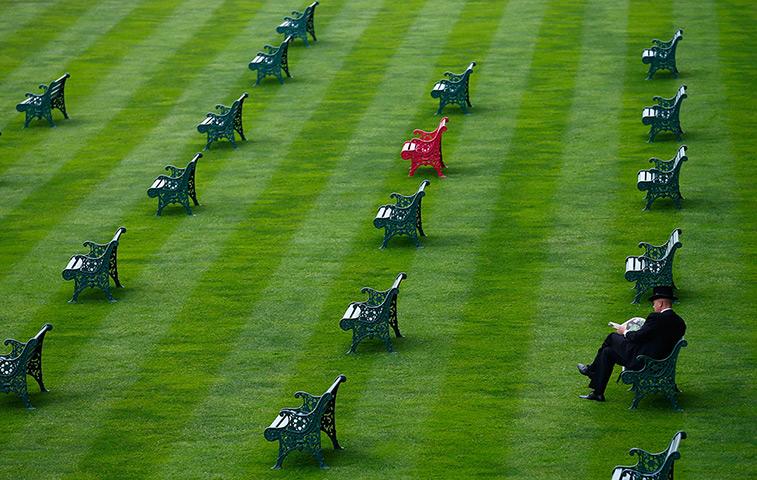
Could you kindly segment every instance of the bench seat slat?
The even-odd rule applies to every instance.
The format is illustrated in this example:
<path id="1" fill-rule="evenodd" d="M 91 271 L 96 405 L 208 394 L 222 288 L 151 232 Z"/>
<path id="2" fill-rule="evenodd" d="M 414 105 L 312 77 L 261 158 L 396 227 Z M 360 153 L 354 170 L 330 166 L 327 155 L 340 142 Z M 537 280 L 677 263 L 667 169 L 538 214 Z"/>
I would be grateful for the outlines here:
<path id="1" fill-rule="evenodd" d="M 286 427 L 289 423 L 289 417 L 284 415 L 279 414 L 274 420 L 269 427 L 269 428 L 273 428 L 277 429 L 286 428 Z"/>

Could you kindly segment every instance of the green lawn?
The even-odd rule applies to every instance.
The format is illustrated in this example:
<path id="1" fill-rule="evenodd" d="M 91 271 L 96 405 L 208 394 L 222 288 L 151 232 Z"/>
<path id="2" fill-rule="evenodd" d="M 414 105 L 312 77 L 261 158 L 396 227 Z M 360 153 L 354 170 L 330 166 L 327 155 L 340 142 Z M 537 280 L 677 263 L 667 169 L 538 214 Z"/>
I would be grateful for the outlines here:
<path id="1" fill-rule="evenodd" d="M 33 479 L 154 478 L 413 478 L 608 479 L 614 465 L 630 463 L 629 448 L 662 451 L 678 429 L 687 432 L 675 470 L 679 479 L 743 479 L 757 469 L 756 346 L 757 251 L 754 88 L 757 83 L 757 6 L 750 0 L 647 1 L 567 0 L 323 0 L 314 13 L 317 42 L 295 41 L 288 51 L 292 79 L 265 78 L 257 88 L 247 64 L 264 45 L 282 42 L 274 29 L 292 9 L 303 10 L 307 2 L 228 0 L 7 0 L 0 3 L 0 195 L 0 336 L 26 341 L 46 322 L 54 324 L 44 347 L 45 394 L 30 377 L 30 412 L 16 395 L 0 395 L 0 464 L 7 477 Z M 634 293 L 623 277 L 625 256 L 639 254 L 638 242 L 663 243 L 675 228 L 683 229 L 674 272 L 689 344 L 681 353 L 678 371 L 680 413 L 662 396 L 647 397 L 631 412 L 632 393 L 611 381 L 604 405 L 577 398 L 589 390 L 574 364 L 591 361 L 611 322 L 648 314 L 650 304 L 630 305 Z M 339 373 L 348 376 L 337 401 L 337 428 L 344 451 L 334 451 L 324 434 L 325 473 L 309 453 L 294 452 L 273 472 L 278 447 L 261 434 L 282 407 L 297 405 L 296 390 L 322 394 Z M 181 206 L 168 206 L 160 218 L 145 191 L 168 163 L 183 167 L 207 141 L 195 128 L 216 104 L 229 105 L 245 91 L 245 142 L 216 141 L 198 162 L 196 216 L 188 217 Z M 445 71 L 462 72 L 471 60 L 478 62 L 471 77 L 471 115 L 449 105 L 443 142 L 447 179 L 422 166 L 411 179 L 399 151 L 414 129 L 434 130 L 439 120 L 430 89 Z M 365 341 L 349 356 L 351 335 L 337 326 L 348 302 L 365 299 L 361 287 L 387 289 L 401 271 L 408 272 L 398 299 L 400 337 L 391 356 L 378 340 Z M 120 282 L 111 305 L 100 290 L 87 290 L 72 304 L 73 283 L 62 280 L 61 271 L 84 240 L 106 243 L 120 225 L 126 227 L 118 252 Z M 395 237 L 384 251 L 371 219 L 392 192 L 411 194 L 426 177 L 423 250 L 416 250 L 408 237 Z M 690 148 L 681 175 L 682 211 L 665 198 L 647 210 L 635 177 L 652 156 L 670 160 L 681 142 Z M 55 129 L 38 120 L 22 131 L 24 117 L 14 110 L 25 94 L 69 71 L 66 120 L 54 112 Z M 657 95 L 670 98 L 682 83 L 689 87 L 681 111 L 683 143 L 667 131 L 649 145 L 640 112 Z M 647 82 L 641 53 L 655 37 L 668 41 L 679 27 L 685 31 L 677 53 L 679 79 L 663 71 Z"/>

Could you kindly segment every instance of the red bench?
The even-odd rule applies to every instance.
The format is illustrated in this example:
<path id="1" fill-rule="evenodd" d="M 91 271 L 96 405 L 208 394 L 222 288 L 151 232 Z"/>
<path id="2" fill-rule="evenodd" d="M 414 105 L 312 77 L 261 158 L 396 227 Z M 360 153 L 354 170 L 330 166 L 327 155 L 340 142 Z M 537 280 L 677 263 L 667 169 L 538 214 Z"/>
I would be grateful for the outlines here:
<path id="1" fill-rule="evenodd" d="M 404 143 L 401 154 L 402 159 L 411 160 L 410 177 L 414 175 L 415 170 L 420 166 L 425 165 L 430 165 L 434 167 L 441 178 L 446 176 L 442 174 L 441 168 L 447 168 L 443 161 L 441 144 L 442 132 L 447 130 L 446 123 L 449 119 L 445 116 L 440 122 L 436 130 L 432 132 L 427 132 L 417 129 L 412 132 L 419 136 Z"/>

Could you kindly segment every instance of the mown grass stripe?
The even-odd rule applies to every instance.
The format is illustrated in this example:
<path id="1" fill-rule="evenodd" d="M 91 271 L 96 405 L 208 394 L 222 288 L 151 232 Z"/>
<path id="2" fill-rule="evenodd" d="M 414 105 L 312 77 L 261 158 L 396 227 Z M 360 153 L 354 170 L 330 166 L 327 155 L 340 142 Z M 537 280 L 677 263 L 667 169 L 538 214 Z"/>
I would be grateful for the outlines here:
<path id="1" fill-rule="evenodd" d="M 553 172 L 560 166 L 562 151 L 562 133 L 566 127 L 565 114 L 571 102 L 583 7 L 581 1 L 549 5 L 543 15 L 535 48 L 504 170 L 499 177 L 501 187 L 494 197 L 492 222 L 479 247 L 478 267 L 465 306 L 439 392 L 434 414 L 435 421 L 424 429 L 425 435 L 435 439 L 433 445 L 427 444 L 419 472 L 430 467 L 448 469 L 462 463 L 476 462 L 482 475 L 510 475 L 507 459 L 510 446 L 504 443 L 508 420 L 513 418 L 516 397 L 529 381 L 521 375 L 507 372 L 519 372 L 525 347 L 536 325 L 533 308 L 510 309 L 533 293 L 533 287 L 544 267 L 544 253 L 538 249 L 546 232 L 542 226 L 551 222 L 556 176 Z M 505 264 L 512 273 L 512 279 L 493 286 L 489 278 Z M 493 341 L 482 344 L 480 336 L 506 339 L 499 349 Z M 458 446 L 462 444 L 469 445 L 463 452 Z"/>
<path id="2" fill-rule="evenodd" d="M 725 104 L 726 118 L 726 129 L 729 134 L 729 156 L 718 160 L 732 165 L 729 171 L 730 179 L 725 183 L 739 193 L 732 217 L 734 248 L 731 252 L 739 265 L 737 288 L 726 292 L 728 303 L 736 299 L 757 299 L 757 273 L 751 265 L 757 251 L 754 239 L 757 235 L 753 193 L 757 188 L 757 178 L 754 173 L 754 143 L 755 119 L 753 113 L 756 108 L 754 95 L 746 94 L 757 82 L 757 65 L 754 61 L 756 48 L 754 36 L 749 34 L 757 19 L 757 9 L 752 2 L 719 3 L 710 7 L 715 11 L 719 35 L 718 50 L 719 63 L 717 67 L 722 81 L 720 104 Z M 739 385 L 738 398 L 729 397 L 728 411 L 732 414 L 727 428 L 718 429 L 717 439 L 705 434 L 710 423 L 703 422 L 697 431 L 709 440 L 707 447 L 698 458 L 708 472 L 717 470 L 707 455 L 719 442 L 721 453 L 717 455 L 729 464 L 726 474 L 731 478 L 742 478 L 751 475 L 757 462 L 754 428 L 757 418 L 751 399 L 755 396 L 754 367 L 757 361 L 753 319 L 757 316 L 757 308 L 753 301 L 741 302 L 734 316 L 738 324 L 727 340 L 734 343 L 735 349 L 728 348 L 729 365 L 724 369 L 731 385 L 724 385 L 724 392 L 730 395 L 733 383 Z M 745 438 L 750 440 L 746 448 L 738 448 Z M 704 369 L 712 363 L 703 362 L 703 371 L 712 372 Z M 720 416 L 709 414 L 710 421 Z M 723 445 L 722 441 L 730 441 L 734 444 Z M 722 469 L 717 475 L 723 475 Z"/>
<path id="3" fill-rule="evenodd" d="M 609 287 L 617 277 L 617 269 L 606 253 L 607 238 L 613 225 L 610 219 L 619 213 L 608 207 L 614 194 L 614 183 L 624 181 L 625 176 L 618 162 L 620 139 L 619 131 L 626 63 L 625 37 L 617 34 L 626 28 L 628 3 L 587 2 L 583 15 L 583 31 L 578 42 L 581 48 L 576 57 L 577 73 L 563 138 L 562 164 L 556 169 L 555 212 L 552 231 L 542 245 L 545 250 L 545 269 L 532 298 L 537 305 L 536 328 L 520 362 L 526 381 L 519 398 L 513 427 L 505 443 L 511 447 L 509 470 L 517 478 L 599 478 L 608 471 L 608 444 L 615 446 L 618 434 L 610 434 L 597 427 L 593 417 L 596 410 L 621 401 L 608 392 L 608 405 L 601 406 L 578 399 L 578 393 L 585 393 L 584 380 L 575 373 L 575 362 L 589 360 L 575 353 L 586 345 L 587 355 L 605 333 L 607 310 L 597 308 L 597 303 L 607 303 Z M 591 454 L 584 440 L 593 438 Z M 573 448 L 580 443 L 585 448 Z"/>

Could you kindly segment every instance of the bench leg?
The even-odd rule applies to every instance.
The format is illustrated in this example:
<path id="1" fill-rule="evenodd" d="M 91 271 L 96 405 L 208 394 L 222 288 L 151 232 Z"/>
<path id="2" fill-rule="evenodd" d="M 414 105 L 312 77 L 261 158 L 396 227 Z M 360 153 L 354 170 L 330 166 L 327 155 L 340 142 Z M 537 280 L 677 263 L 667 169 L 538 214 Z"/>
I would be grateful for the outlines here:
<path id="1" fill-rule="evenodd" d="M 314 455 L 318 461 L 319 463 L 319 467 L 322 469 L 331 469 L 325 463 L 323 459 L 322 455 L 320 451 L 316 452 L 318 453 L 314 453 Z"/>
<path id="2" fill-rule="evenodd" d="M 634 299 L 631 303 L 632 304 L 639 304 L 639 301 L 641 297 L 643 294 L 647 289 L 639 289 L 636 287 L 633 288 L 637 289 L 637 293 Z"/>
<path id="3" fill-rule="evenodd" d="M 415 233 L 411 235 L 411 239 L 412 239 L 417 249 L 420 249 L 425 247 L 421 246 L 419 242 L 417 233 Z"/>
<path id="4" fill-rule="evenodd" d="M 10 388 L 7 392 L 12 392 L 18 394 L 23 401 L 26 409 L 31 410 L 35 409 L 31 404 L 28 397 L 28 393 L 26 379 L 26 374 L 24 374 L 24 378 L 20 378 L 16 377 L 11 379 L 11 383 Z"/>
<path id="5" fill-rule="evenodd" d="M 666 392 L 666 395 L 670 401 L 675 411 L 682 411 L 684 410 L 679 407 L 677 400 L 675 390 L 671 392 Z"/>
<path id="6" fill-rule="evenodd" d="M 387 246 L 388 242 L 391 238 L 392 236 L 385 232 L 385 235 L 384 240 L 382 244 L 379 248 L 380 249 L 385 249 Z"/>
<path id="7" fill-rule="evenodd" d="M 637 392 L 635 392 L 635 397 L 629 409 L 637 409 L 638 404 L 641 399 L 645 396 L 647 392 L 640 394 Z"/>
<path id="8" fill-rule="evenodd" d="M 117 301 L 112 297 L 110 290 L 110 286 L 108 284 L 107 287 L 103 288 L 102 289 L 105 294 L 106 294 L 109 303 L 113 303 Z"/>
<path id="9" fill-rule="evenodd" d="M 71 299 L 67 302 L 70 303 L 76 303 L 77 301 L 78 296 L 85 287 L 83 287 L 75 286 L 75 290 L 73 295 Z"/>
<path id="10" fill-rule="evenodd" d="M 389 353 L 398 353 L 394 350 L 393 349 L 387 333 L 387 337 L 386 338 L 382 338 L 382 340 L 385 345 L 386 346 Z"/>
<path id="11" fill-rule="evenodd" d="M 190 208 L 189 202 L 186 202 L 184 205 L 184 206 L 186 210 L 188 215 L 191 216 L 195 216 L 195 214 L 193 214 Z"/>
<path id="12" fill-rule="evenodd" d="M 286 450 L 280 442 L 280 444 L 279 455 L 277 459 L 276 464 L 270 469 L 281 469 L 282 467 L 282 463 L 284 459 L 288 454 L 291 450 Z"/>

